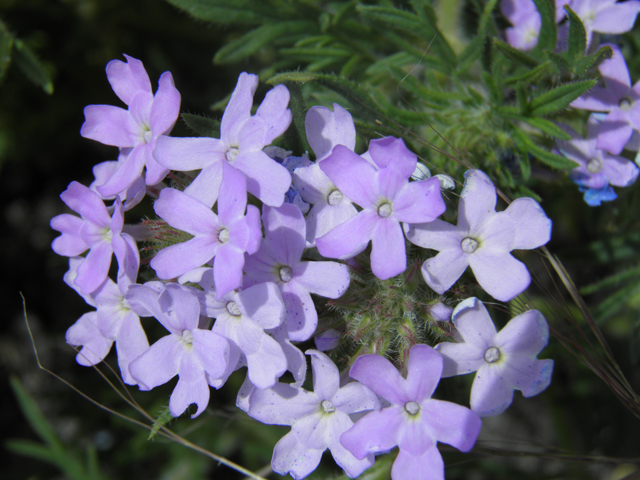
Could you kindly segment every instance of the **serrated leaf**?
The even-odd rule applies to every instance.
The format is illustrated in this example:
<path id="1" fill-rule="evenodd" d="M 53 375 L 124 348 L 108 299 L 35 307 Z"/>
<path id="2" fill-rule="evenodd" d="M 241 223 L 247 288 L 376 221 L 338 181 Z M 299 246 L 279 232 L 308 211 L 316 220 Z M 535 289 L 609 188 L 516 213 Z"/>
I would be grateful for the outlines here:
<path id="1" fill-rule="evenodd" d="M 574 60 L 584 55 L 587 46 L 586 41 L 586 32 L 582 21 L 570 7 L 569 5 L 565 5 L 564 8 L 569 18 L 569 26 L 568 49 L 567 53 L 570 60 Z"/>
<path id="2" fill-rule="evenodd" d="M 496 48 L 502 52 L 509 59 L 531 68 L 535 67 L 539 64 L 538 60 L 537 60 L 521 51 L 514 48 L 509 45 L 501 40 L 494 38 L 493 41 Z"/>
<path id="3" fill-rule="evenodd" d="M 583 75 L 591 69 L 595 68 L 600 65 L 603 61 L 611 58 L 613 54 L 613 49 L 609 46 L 602 46 L 597 52 L 592 55 L 582 58 L 577 61 L 574 66 L 574 72 L 578 75 Z"/>
<path id="4" fill-rule="evenodd" d="M 52 81 L 49 74 L 37 57 L 25 43 L 19 39 L 14 39 L 13 58 L 18 67 L 27 77 L 31 82 L 40 87 L 48 94 L 52 94 L 54 89 Z"/>
<path id="5" fill-rule="evenodd" d="M 219 138 L 220 132 L 220 120 L 199 115 L 185 113 L 181 113 L 181 118 L 191 130 L 200 136 Z"/>
<path id="6" fill-rule="evenodd" d="M 493 11 L 497 4 L 498 0 L 490 0 L 485 4 L 484 9 L 479 21 L 477 34 L 468 44 L 460 55 L 458 61 L 458 72 L 465 72 L 470 66 L 480 55 L 484 45 L 487 40 L 487 34 L 489 22 Z"/>
<path id="7" fill-rule="evenodd" d="M 288 149 L 297 152 L 312 151 L 306 137 L 305 120 L 307 110 L 299 83 L 290 81 L 285 83 L 290 93 L 289 107 L 292 113 L 292 120 L 291 125 L 285 134 L 285 141 Z"/>
<path id="8" fill-rule="evenodd" d="M 559 127 L 554 123 L 548 120 L 541 118 L 535 118 L 523 117 L 522 120 L 527 123 L 533 127 L 538 129 L 551 136 L 563 140 L 571 140 L 571 136 L 567 134 L 564 130 Z"/>
<path id="9" fill-rule="evenodd" d="M 530 104 L 530 116 L 534 117 L 547 115 L 558 112 L 564 109 L 573 101 L 592 88 L 598 83 L 597 80 L 586 80 L 562 85 L 546 92 L 534 99 Z"/>
<path id="10" fill-rule="evenodd" d="M 566 59 L 564 56 L 555 52 L 547 51 L 546 54 L 549 59 L 556 66 L 557 70 L 564 74 L 568 73 L 572 71 L 572 67 L 570 63 Z"/>
<path id="11" fill-rule="evenodd" d="M 186 12 L 196 19 L 202 20 L 222 25 L 257 25 L 268 22 L 271 19 L 277 18 L 277 12 L 267 6 L 265 2 L 248 0 L 167 0 L 165 1 Z"/>
<path id="12" fill-rule="evenodd" d="M 554 0 L 533 0 L 540 15 L 541 19 L 541 25 L 537 44 L 533 51 L 535 52 L 545 50 L 550 51 L 554 51 L 557 41 L 557 27 L 555 19 L 555 4 Z"/>
<path id="13" fill-rule="evenodd" d="M 286 34 L 298 33 L 317 34 L 318 30 L 317 23 L 306 21 L 285 21 L 287 22 L 265 24 L 248 32 L 241 37 L 229 43 L 220 49 L 214 57 L 214 62 L 220 64 L 226 64 L 236 62 L 245 58 L 255 53 L 268 43 Z"/>
<path id="14" fill-rule="evenodd" d="M 541 64 L 534 68 L 530 69 L 525 72 L 521 74 L 512 76 L 507 78 L 504 82 L 505 85 L 512 85 L 517 83 L 522 82 L 530 84 L 532 83 L 536 83 L 545 77 L 549 72 L 551 68 L 551 63 L 552 62 L 548 61 Z"/>
<path id="15" fill-rule="evenodd" d="M 548 151 L 538 145 L 532 140 L 529 137 L 526 133 L 516 127 L 514 130 L 514 137 L 518 143 L 522 145 L 529 152 L 539 160 L 550 167 L 560 170 L 571 170 L 576 167 L 576 163 L 561 156 Z"/>
<path id="16" fill-rule="evenodd" d="M 503 98 L 503 92 L 501 88 L 499 88 L 497 84 L 489 73 L 484 70 L 481 75 L 483 81 L 489 91 L 491 100 L 494 104 L 498 104 L 502 102 Z"/>

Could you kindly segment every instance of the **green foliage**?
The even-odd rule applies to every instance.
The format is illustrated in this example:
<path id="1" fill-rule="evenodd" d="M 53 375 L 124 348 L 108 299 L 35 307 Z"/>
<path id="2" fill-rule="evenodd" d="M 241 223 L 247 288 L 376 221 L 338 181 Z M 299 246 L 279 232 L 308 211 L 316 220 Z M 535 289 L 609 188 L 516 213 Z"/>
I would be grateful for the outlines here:
<path id="1" fill-rule="evenodd" d="M 193 132 L 199 136 L 204 136 L 208 137 L 219 138 L 220 132 L 220 120 L 194 114 L 182 113 L 180 116 L 185 123 Z"/>

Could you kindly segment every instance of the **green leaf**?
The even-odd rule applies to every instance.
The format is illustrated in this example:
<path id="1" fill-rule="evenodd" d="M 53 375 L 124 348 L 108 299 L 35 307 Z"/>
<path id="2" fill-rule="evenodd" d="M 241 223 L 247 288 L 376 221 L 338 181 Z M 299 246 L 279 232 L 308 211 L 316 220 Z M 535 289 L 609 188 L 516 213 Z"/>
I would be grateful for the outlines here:
<path id="1" fill-rule="evenodd" d="M 445 92 L 432 90 L 425 87 L 425 83 L 419 80 L 415 77 L 407 74 L 404 70 L 394 66 L 390 66 L 389 70 L 400 83 L 398 85 L 399 88 L 404 88 L 415 95 L 427 102 L 437 104 L 441 106 L 448 104 L 454 100 L 463 100 L 467 98 L 466 95 L 456 92 Z"/>
<path id="2" fill-rule="evenodd" d="M 457 69 L 459 73 L 465 72 L 480 55 L 486 41 L 488 41 L 487 36 L 488 26 L 491 19 L 491 15 L 497 4 L 498 0 L 490 0 L 485 4 L 484 9 L 479 21 L 477 34 L 469 43 L 460 55 L 458 61 L 458 65 Z"/>
<path id="3" fill-rule="evenodd" d="M 523 84 L 517 84 L 516 87 L 516 95 L 521 114 L 526 114 L 529 109 L 529 105 L 528 96 L 526 90 L 526 86 Z"/>
<path id="4" fill-rule="evenodd" d="M 539 204 L 542 200 L 542 199 L 538 194 L 531 190 L 521 185 L 519 185 L 517 191 L 515 195 L 515 198 L 527 197 L 532 198 L 538 202 Z"/>
<path id="5" fill-rule="evenodd" d="M 535 59 L 521 51 L 514 48 L 509 45 L 501 40 L 494 38 L 493 41 L 496 48 L 502 52 L 505 56 L 511 60 L 524 65 L 530 68 L 537 66 L 540 63 Z"/>
<path id="6" fill-rule="evenodd" d="M 555 52 L 549 51 L 545 52 L 547 56 L 560 72 L 564 74 L 570 73 L 572 71 L 572 67 L 570 63 L 566 60 L 565 56 L 562 55 Z"/>
<path id="7" fill-rule="evenodd" d="M 536 52 L 545 50 L 550 51 L 554 51 L 557 41 L 557 27 L 555 19 L 555 4 L 554 0 L 533 0 L 541 17 L 541 26 L 537 44 L 534 50 Z"/>
<path id="8" fill-rule="evenodd" d="M 0 21 L 0 81 L 3 77 L 9 66 L 11 59 L 11 53 L 13 45 L 14 40 L 14 36 L 9 32 L 4 23 Z"/>
<path id="9" fill-rule="evenodd" d="M 5 445 L 7 449 L 17 454 L 23 455 L 50 463 L 55 464 L 56 462 L 56 452 L 52 451 L 49 447 L 39 443 L 27 440 L 17 439 L 11 439 L 6 441 Z"/>
<path id="10" fill-rule="evenodd" d="M 503 98 L 503 91 L 494 80 L 494 79 L 488 72 L 484 71 L 481 74 L 484 83 L 489 91 L 491 100 L 494 104 L 498 104 L 502 102 Z"/>
<path id="11" fill-rule="evenodd" d="M 163 407 L 160 413 L 154 422 L 151 429 L 147 440 L 153 440 L 157 434 L 160 429 L 170 423 L 173 419 L 175 418 L 171 415 L 169 405 Z"/>
<path id="12" fill-rule="evenodd" d="M 542 162 L 551 167 L 560 170 L 570 170 L 576 168 L 576 163 L 556 154 L 550 152 L 536 144 L 528 135 L 528 134 L 517 128 L 514 128 L 514 138 L 522 151 L 525 149 Z"/>
<path id="13" fill-rule="evenodd" d="M 571 136 L 569 135 L 562 129 L 552 122 L 543 118 L 535 118 L 523 117 L 522 120 L 527 123 L 533 127 L 538 129 L 551 136 L 563 140 L 571 140 Z"/>
<path id="14" fill-rule="evenodd" d="M 312 151 L 307 141 L 306 135 L 305 120 L 307 110 L 299 83 L 290 81 L 284 83 L 290 93 L 289 107 L 292 113 L 292 121 L 290 126 L 285 133 L 285 142 L 288 149 L 297 152 Z"/>
<path id="15" fill-rule="evenodd" d="M 165 0 L 169 3 L 186 12 L 197 19 L 215 23 L 221 25 L 257 25 L 268 22 L 272 19 L 278 18 L 277 11 L 269 7 L 266 2 L 250 0 Z"/>
<path id="16" fill-rule="evenodd" d="M 598 83 L 597 80 L 585 80 L 572 83 L 565 84 L 550 90 L 535 98 L 530 104 L 530 116 L 543 116 L 558 112 L 564 109 L 573 101 L 592 88 Z"/>
<path id="17" fill-rule="evenodd" d="M 564 8 L 568 15 L 570 23 L 569 28 L 568 49 L 567 53 L 570 60 L 574 60 L 584 55 L 587 47 L 586 40 L 586 32 L 583 24 L 581 20 L 570 7 L 569 5 L 565 5 Z"/>
<path id="18" fill-rule="evenodd" d="M 13 58 L 16 64 L 19 68 L 27 77 L 31 82 L 40 87 L 48 94 L 52 94 L 54 87 L 50 76 L 48 72 L 29 47 L 22 40 L 14 39 Z"/>
<path id="19" fill-rule="evenodd" d="M 223 64 L 234 63 L 256 53 L 261 48 L 270 42 L 284 35 L 296 33 L 315 34 L 319 33 L 317 23 L 306 21 L 288 21 L 286 22 L 267 24 L 250 31 L 241 37 L 229 43 L 220 49 L 214 57 L 214 62 L 218 64 Z"/>
<path id="20" fill-rule="evenodd" d="M 185 113 L 181 113 L 181 118 L 190 129 L 198 135 L 208 137 L 219 138 L 220 132 L 220 120 L 199 115 Z"/>
<path id="21" fill-rule="evenodd" d="M 600 65 L 603 61 L 611 58 L 613 54 L 613 49 L 609 46 L 602 46 L 597 52 L 592 55 L 584 57 L 580 59 L 575 63 L 574 68 L 574 72 L 578 75 L 582 75 L 586 74 L 589 70 L 595 68 Z"/>
<path id="22" fill-rule="evenodd" d="M 505 85 L 512 85 L 521 82 L 528 83 L 526 84 L 536 83 L 546 77 L 551 69 L 551 63 L 552 62 L 548 61 L 528 70 L 521 74 L 509 77 L 503 81 Z"/>

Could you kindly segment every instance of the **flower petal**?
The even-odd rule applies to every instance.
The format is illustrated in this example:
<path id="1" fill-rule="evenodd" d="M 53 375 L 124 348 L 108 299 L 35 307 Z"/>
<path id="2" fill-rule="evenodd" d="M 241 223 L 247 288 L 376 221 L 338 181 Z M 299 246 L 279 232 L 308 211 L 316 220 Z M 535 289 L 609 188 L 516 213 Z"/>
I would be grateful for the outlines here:
<path id="1" fill-rule="evenodd" d="M 371 265 L 372 271 L 378 278 L 385 280 L 400 274 L 406 270 L 406 250 L 403 231 L 401 225 L 396 221 L 390 218 L 378 220 L 372 238 Z"/>
<path id="2" fill-rule="evenodd" d="M 265 204 L 270 206 L 277 207 L 281 206 L 284 201 L 284 196 L 291 184 L 291 175 L 285 167 L 278 163 L 261 150 L 255 151 L 241 152 L 233 162 L 232 166 L 244 173 L 247 179 L 247 191 L 253 194 Z"/>
<path id="3" fill-rule="evenodd" d="M 108 63 L 106 69 L 107 78 L 112 88 L 116 94 L 125 104 L 129 105 L 135 95 L 141 91 L 151 93 L 152 89 L 149 77 L 141 61 L 125 54 L 124 56 L 127 60 L 126 63 L 120 60 L 113 60 Z"/>
<path id="4" fill-rule="evenodd" d="M 530 198 L 518 198 L 511 203 L 505 212 L 511 217 L 515 224 L 515 238 L 512 244 L 512 249 L 531 249 L 539 247 L 545 244 L 550 240 L 552 223 L 540 206 L 536 201 Z"/>
<path id="5" fill-rule="evenodd" d="M 472 234 L 476 232 L 479 226 L 485 222 L 485 218 L 495 213 L 495 208 L 497 200 L 496 188 L 486 174 L 479 170 L 470 170 L 465 173 L 465 184 L 460 196 L 459 209 L 458 228 L 462 231 Z"/>
<path id="6" fill-rule="evenodd" d="M 305 126 L 306 136 L 310 146 L 315 154 L 318 161 L 329 155 L 335 145 L 342 145 L 351 150 L 355 150 L 356 136 L 356 132 L 353 120 L 349 112 L 334 102 L 333 107 L 333 112 L 328 108 L 320 106 L 316 106 L 309 109 L 305 118 Z"/>
<path id="7" fill-rule="evenodd" d="M 444 463 L 441 455 L 436 447 L 429 449 L 419 456 L 415 456 L 401 450 L 398 454 L 392 466 L 391 476 L 393 480 L 440 480 L 444 479 Z"/>
<path id="8" fill-rule="evenodd" d="M 495 341 L 496 345 L 501 351 L 520 356 L 529 356 L 534 357 L 547 345 L 549 337 L 549 329 L 547 321 L 539 311 L 535 310 L 530 310 L 513 318 L 507 324 L 497 335 Z"/>
<path id="9" fill-rule="evenodd" d="M 419 402 L 431 397 L 437 386 L 440 380 L 441 376 L 443 361 L 442 356 L 431 347 L 427 345 L 416 345 L 410 349 L 407 365 L 407 370 L 406 387 L 407 395 L 411 400 Z"/>
<path id="10" fill-rule="evenodd" d="M 486 251 L 479 249 L 476 253 L 468 257 L 470 267 L 473 271 L 477 281 L 486 292 L 496 299 L 502 301 L 508 301 L 520 294 L 530 285 L 531 278 L 526 266 L 508 253 Z"/>
<path id="11" fill-rule="evenodd" d="M 197 359 L 196 355 L 191 354 L 189 355 L 184 355 L 180 363 L 179 372 L 179 380 L 171 395 L 169 404 L 170 412 L 173 417 L 178 417 L 193 403 L 197 404 L 197 412 L 190 417 L 194 418 L 200 415 L 206 408 L 209 402 L 210 394 L 210 390 L 204 375 L 204 370 Z"/>
<path id="12" fill-rule="evenodd" d="M 294 274 L 295 282 L 311 293 L 325 297 L 335 299 L 339 298 L 345 293 L 349 286 L 350 280 L 350 274 L 347 266 L 336 262 L 326 261 L 316 261 L 312 262 L 300 262 L 294 269 Z"/>
<path id="13" fill-rule="evenodd" d="M 85 138 L 91 139 L 107 145 L 116 146 L 121 148 L 132 147 L 139 142 L 139 135 L 140 127 L 134 120 L 128 111 L 121 108 L 109 105 L 90 105 L 84 108 L 85 121 L 82 126 L 80 134 Z"/>
<path id="14" fill-rule="evenodd" d="M 281 439 L 275 446 L 271 464 L 273 471 L 281 475 L 285 475 L 288 473 L 296 480 L 302 479 L 310 474 L 316 469 L 320 462 L 324 450 L 310 449 L 305 445 L 299 441 L 294 433 L 290 432 Z"/>
<path id="15" fill-rule="evenodd" d="M 340 387 L 340 375 L 338 369 L 331 359 L 326 355 L 316 350 L 308 350 L 304 353 L 310 356 L 311 360 L 313 375 L 313 390 L 320 400 L 331 400 Z"/>
<path id="16" fill-rule="evenodd" d="M 103 336 L 98 327 L 96 312 L 90 312 L 81 316 L 67 331 L 65 337 L 67 343 L 74 346 L 84 346 L 76 356 L 77 363 L 84 366 L 91 366 L 100 363 L 110 351 L 113 341 Z"/>
<path id="17" fill-rule="evenodd" d="M 453 446 L 463 452 L 467 452 L 472 449 L 480 432 L 482 422 L 478 416 L 469 409 L 460 405 L 451 402 L 431 399 L 422 405 L 425 412 L 425 421 L 429 426 L 435 435 L 437 441 Z"/>
<path id="18" fill-rule="evenodd" d="M 344 259 L 352 258 L 363 251 L 371 239 L 377 226 L 379 217 L 376 213 L 370 210 L 363 210 L 355 216 L 331 230 L 326 234 L 316 239 L 316 243 L 319 253 L 326 257 Z"/>
<path id="19" fill-rule="evenodd" d="M 403 407 L 393 406 L 378 411 L 374 411 L 369 413 L 355 423 L 353 427 L 341 435 L 340 439 L 340 443 L 358 459 L 364 459 L 369 453 L 376 453 L 385 452 L 395 447 L 398 443 L 398 436 L 401 428 L 404 422 L 404 411 Z"/>
<path id="20" fill-rule="evenodd" d="M 379 355 L 370 354 L 361 356 L 357 358 L 350 370 L 349 376 L 363 384 L 373 391 L 373 392 L 394 404 L 403 406 L 408 401 L 416 401 L 409 394 L 405 379 L 400 374 L 394 365 L 387 359 Z"/>
<path id="21" fill-rule="evenodd" d="M 439 181 L 436 177 L 428 179 L 409 183 L 400 191 L 394 200 L 393 205 L 394 212 L 393 213 L 394 218 L 402 222 L 414 224 L 423 224 L 426 222 L 432 222 L 437 217 L 445 212 L 446 208 L 441 194 Z"/>
<path id="22" fill-rule="evenodd" d="M 155 137 L 169 132 L 175 123 L 179 114 L 181 97 L 177 89 L 175 88 L 173 78 L 170 72 L 164 72 L 159 79 L 159 87 L 154 98 L 150 113 L 149 121 L 149 125 Z"/>
<path id="23" fill-rule="evenodd" d="M 178 373 L 181 360 L 185 351 L 182 343 L 178 336 L 172 334 L 161 338 L 155 343 L 144 353 L 129 365 L 129 371 L 132 376 L 138 383 L 141 390 L 150 390 L 169 381 Z"/>
<path id="24" fill-rule="evenodd" d="M 401 176 L 407 179 L 414 173 L 417 163 L 417 156 L 408 149 L 401 138 L 389 136 L 383 138 L 370 140 L 368 153 L 379 168 L 382 169 L 390 166 L 400 172 Z"/>
<path id="25" fill-rule="evenodd" d="M 294 388 L 287 384 L 279 383 L 270 388 L 264 390 L 256 389 L 251 392 L 249 403 L 250 407 L 247 413 L 254 418 L 265 424 L 286 425 L 291 426 L 300 419 L 317 412 L 319 407 L 320 401 L 317 396 L 313 393 L 300 388 Z"/>
<path id="26" fill-rule="evenodd" d="M 225 109 L 221 122 L 221 138 L 225 140 L 233 140 L 237 141 L 238 132 L 246 120 L 250 118 L 253 101 L 253 97 L 259 81 L 258 76 L 242 72 L 239 77 L 237 84 Z"/>
<path id="27" fill-rule="evenodd" d="M 378 192 L 374 191 L 376 185 L 377 171 L 365 160 L 346 147 L 341 145 L 336 145 L 331 154 L 327 157 L 319 164 L 321 169 L 331 180 L 341 192 L 345 195 L 353 202 L 364 208 L 373 208 L 378 198 Z"/>
<path id="28" fill-rule="evenodd" d="M 457 226 L 450 224 L 439 219 L 434 220 L 426 223 L 414 224 L 405 224 L 404 229 L 408 240 L 414 244 L 424 248 L 440 251 L 448 249 L 455 249 L 459 248 L 464 235 L 460 233 Z"/>
<path id="29" fill-rule="evenodd" d="M 441 251 L 438 255 L 426 260 L 423 264 L 421 270 L 423 277 L 428 285 L 437 293 L 442 294 L 452 286 L 460 277 L 464 272 L 469 264 L 468 256 L 462 250 L 459 243 L 457 247 Z"/>

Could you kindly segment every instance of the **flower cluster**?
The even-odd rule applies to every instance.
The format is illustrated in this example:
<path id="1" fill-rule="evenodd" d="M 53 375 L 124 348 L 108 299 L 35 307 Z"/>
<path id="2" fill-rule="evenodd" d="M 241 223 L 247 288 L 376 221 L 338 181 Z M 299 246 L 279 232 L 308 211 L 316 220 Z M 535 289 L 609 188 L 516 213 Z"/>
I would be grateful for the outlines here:
<path id="1" fill-rule="evenodd" d="M 119 160 L 98 165 L 91 188 L 73 182 L 60 198 L 80 217 L 65 213 L 52 219 L 51 226 L 62 234 L 51 245 L 56 253 L 70 257 L 65 281 L 97 310 L 84 315 L 67 331 L 67 342 L 79 347 L 78 364 L 94 365 L 105 359 L 114 341 L 123 382 L 148 391 L 179 376 L 169 402 L 170 413 L 177 418 L 196 403 L 195 418 L 208 407 L 211 387 L 221 388 L 233 372 L 246 366 L 246 380 L 237 397 L 237 406 L 261 422 L 292 427 L 275 447 L 272 463 L 275 472 L 302 479 L 316 469 L 326 448 L 349 477 L 355 477 L 374 464 L 376 454 L 400 447 L 392 472 L 393 479 L 444 478 L 444 464 L 436 446 L 440 441 L 465 452 L 472 448 L 481 429 L 480 416 L 498 414 L 508 408 L 516 388 L 528 397 L 543 391 L 549 383 L 553 361 L 535 358 L 548 341 L 548 327 L 540 312 L 530 311 L 517 316 L 498 334 L 481 302 L 473 297 L 459 303 L 449 327 L 462 342 L 439 344 L 434 350 L 425 339 L 415 339 L 406 356 L 393 363 L 382 355 L 362 350 L 353 354 L 348 380 L 325 352 L 345 343 L 345 324 L 321 329 L 319 312 L 327 312 L 327 302 L 343 298 L 348 289 L 364 288 L 351 277 L 363 271 L 389 293 L 407 269 L 407 247 L 440 251 L 422 264 L 422 276 L 437 298 L 428 305 L 430 322 L 448 323 L 452 311 L 443 297 L 470 265 L 480 287 L 497 300 L 508 301 L 524 291 L 531 281 L 526 266 L 511 255 L 512 250 L 537 248 L 550 240 L 551 222 L 532 198 L 517 199 L 504 211 L 496 212 L 497 190 L 484 172 L 469 170 L 460 198 L 457 227 L 437 218 L 447 211 L 441 189 L 453 187 L 451 178 L 426 176 L 416 157 L 399 137 L 374 138 L 362 155 L 355 152 L 356 129 L 350 114 L 341 106 L 311 108 L 306 117 L 306 135 L 316 157 L 312 162 L 302 151 L 298 157 L 271 144 L 290 127 L 289 92 L 282 84 L 269 91 L 255 113 L 251 114 L 258 76 L 242 73 L 221 120 L 220 138 L 178 138 L 167 135 L 178 117 L 179 97 L 168 72 L 162 75 L 155 96 L 141 62 L 128 56 L 127 63 L 115 60 L 107 66 L 108 81 L 129 110 L 108 106 L 87 106 L 81 135 L 120 148 Z M 441 377 L 477 371 L 469 407 L 431 398 Z M 153 207 L 158 218 L 135 228 L 124 224 L 124 214 L 149 193 L 157 197 Z M 302 388 L 308 364 L 298 344 L 314 337 L 319 350 L 307 350 L 313 373 L 313 393 Z M 154 317 L 169 333 L 150 346 L 143 328 L 145 317 Z M 200 171 L 184 188 L 162 182 L 170 171 L 187 172 Z M 142 284 L 140 250 L 153 252 L 148 264 L 155 278 Z M 113 254 L 117 262 L 117 282 L 108 277 Z M 295 380 L 291 384 L 281 382 L 287 370 Z M 248 193 L 256 197 L 259 207 L 249 203 Z"/>

